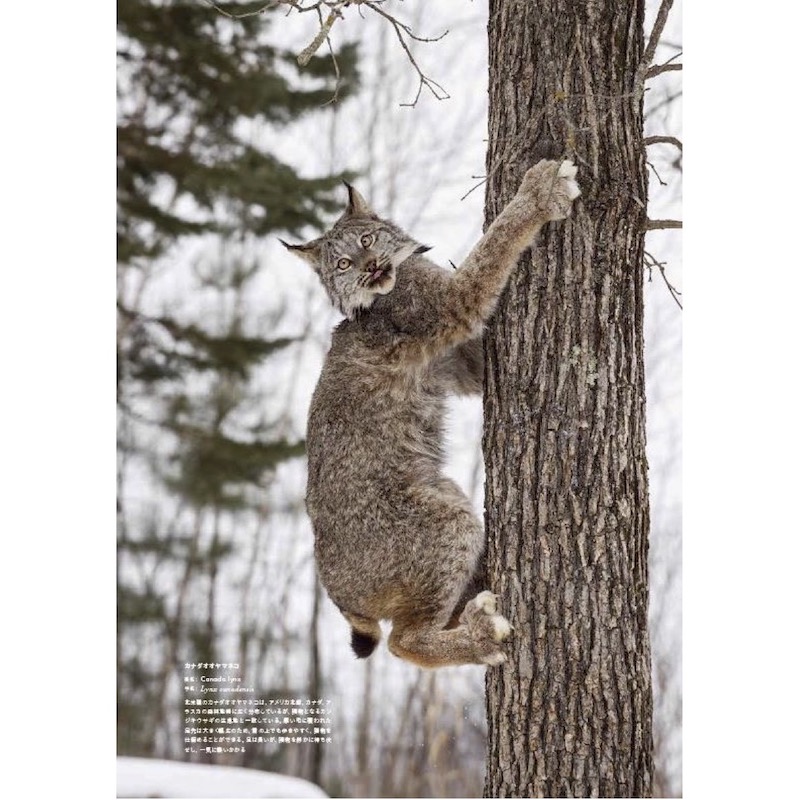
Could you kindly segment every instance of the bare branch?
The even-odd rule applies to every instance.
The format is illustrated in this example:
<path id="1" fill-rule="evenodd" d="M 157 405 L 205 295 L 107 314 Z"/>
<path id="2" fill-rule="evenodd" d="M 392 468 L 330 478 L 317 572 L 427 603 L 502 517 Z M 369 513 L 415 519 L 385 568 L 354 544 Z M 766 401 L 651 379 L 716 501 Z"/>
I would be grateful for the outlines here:
<path id="1" fill-rule="evenodd" d="M 649 168 L 650 167 L 659 182 L 663 187 L 668 185 L 661 177 L 654 165 L 649 161 L 645 162 Z"/>
<path id="2" fill-rule="evenodd" d="M 655 66 L 648 69 L 645 75 L 645 80 L 652 78 L 665 72 L 674 71 L 681 71 L 683 64 L 672 64 L 664 63 L 664 64 Z"/>
<path id="3" fill-rule="evenodd" d="M 676 220 L 648 220 L 647 221 L 645 230 L 650 231 L 650 230 L 669 229 L 682 229 L 682 221 Z"/>
<path id="4" fill-rule="evenodd" d="M 450 31 L 446 30 L 438 36 L 434 37 L 420 37 L 413 32 L 409 25 L 401 22 L 392 15 L 377 7 L 383 0 L 362 0 L 362 3 L 391 22 L 396 28 L 399 27 L 412 39 L 421 42 L 437 42 L 444 38 Z"/>
<path id="5" fill-rule="evenodd" d="M 671 136 L 649 136 L 644 139 L 645 146 L 662 143 L 667 144 L 671 144 L 673 145 L 682 152 L 683 148 L 682 142 L 678 138 Z"/>
<path id="6" fill-rule="evenodd" d="M 657 267 L 671 295 L 681 310 L 683 309 L 680 298 L 682 294 L 668 279 L 666 275 L 666 262 L 660 262 L 652 256 L 649 252 L 645 251 L 644 258 L 644 264 L 650 273 L 650 280 L 652 280 L 652 268 Z"/>
<path id="7" fill-rule="evenodd" d="M 417 36 L 412 32 L 409 26 L 398 21 L 395 17 L 381 9 L 377 4 L 378 0 L 365 0 L 363 4 L 390 22 L 403 49 L 412 65 L 417 73 L 419 80 L 416 96 L 412 102 L 399 104 L 405 107 L 415 107 L 423 90 L 426 86 L 437 100 L 449 99 L 450 95 L 441 85 L 424 74 L 417 63 L 402 33 L 406 33 L 412 40 L 423 42 L 435 42 L 443 38 L 449 32 L 446 31 L 436 38 L 425 38 Z"/>
<path id="8" fill-rule="evenodd" d="M 317 9 L 319 13 L 321 23 L 320 28 L 312 41 L 301 52 L 297 57 L 298 64 L 305 67 L 319 48 L 328 38 L 331 29 L 336 20 L 341 17 L 341 13 L 337 7 L 332 7 L 328 16 L 323 23 L 321 11 Z"/>
<path id="9" fill-rule="evenodd" d="M 642 64 L 646 70 L 654 59 L 656 50 L 670 11 L 673 4 L 673 0 L 662 0 L 642 60 Z"/>
<path id="10" fill-rule="evenodd" d="M 426 75 L 417 64 L 406 39 L 421 42 L 437 42 L 447 35 L 448 29 L 436 37 L 423 37 L 416 34 L 408 24 L 402 22 L 381 8 L 384 0 L 318 0 L 312 3 L 306 4 L 306 0 L 271 0 L 258 9 L 240 14 L 233 14 L 221 7 L 213 0 L 203 0 L 209 5 L 228 18 L 235 19 L 256 15 L 281 6 L 288 6 L 287 15 L 295 11 L 299 13 L 316 12 L 320 20 L 320 27 L 313 39 L 296 58 L 300 66 L 305 66 L 324 43 L 327 43 L 332 56 L 337 77 L 337 83 L 334 96 L 329 102 L 334 102 L 338 97 L 340 74 L 333 51 L 329 35 L 336 20 L 343 17 L 343 9 L 352 6 L 357 7 L 359 14 L 363 17 L 362 7 L 365 6 L 388 21 L 392 26 L 401 45 L 418 76 L 419 82 L 416 95 L 411 103 L 401 103 L 401 106 L 416 106 L 423 89 L 426 88 L 439 100 L 449 99 L 450 95 L 441 85 Z M 323 9 L 328 9 L 328 16 L 323 18 Z"/>
<path id="11" fill-rule="evenodd" d="M 252 16 L 256 16 L 282 5 L 296 5 L 292 0 L 272 0 L 266 3 L 260 8 L 253 11 L 237 14 L 233 14 L 224 9 L 211 0 L 204 0 L 207 4 L 224 16 L 233 19 L 241 19 Z"/>
<path id="12" fill-rule="evenodd" d="M 649 68 L 646 74 L 646 78 L 664 71 L 669 71 L 669 69 L 682 69 L 682 65 L 675 65 L 671 63 L 683 55 L 683 50 L 679 48 L 679 50 L 669 58 L 661 65 Z"/>
<path id="13" fill-rule="evenodd" d="M 487 182 L 489 176 L 485 176 L 479 180 L 479 176 L 473 176 L 473 180 L 474 179 L 479 181 L 463 195 L 460 199 L 462 201 L 468 197 L 472 192 L 476 190 Z"/>
<path id="14" fill-rule="evenodd" d="M 635 84 L 638 92 L 644 92 L 644 86 L 649 67 L 655 56 L 655 52 L 666 22 L 668 15 L 674 0 L 662 0 L 648 43 L 637 70 Z"/>
<path id="15" fill-rule="evenodd" d="M 329 36 L 326 36 L 326 40 L 328 48 L 332 61 L 335 72 L 336 79 L 333 96 L 324 104 L 325 106 L 336 103 L 339 98 L 339 92 L 341 85 L 341 73 L 337 59 Z"/>

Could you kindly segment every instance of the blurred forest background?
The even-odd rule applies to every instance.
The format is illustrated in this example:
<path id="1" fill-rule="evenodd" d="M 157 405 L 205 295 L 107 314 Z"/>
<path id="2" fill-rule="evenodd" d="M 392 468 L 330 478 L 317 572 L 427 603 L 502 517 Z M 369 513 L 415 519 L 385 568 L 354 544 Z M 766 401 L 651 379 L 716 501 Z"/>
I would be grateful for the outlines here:
<path id="1" fill-rule="evenodd" d="M 431 245 L 439 263 L 458 262 L 481 235 L 486 124 L 486 0 L 415 3 L 390 0 L 383 6 L 420 36 L 439 41 L 404 40 L 421 71 L 444 89 L 427 90 L 389 19 L 351 8 L 332 34 L 333 55 L 325 43 L 302 69 L 296 58 L 320 27 L 316 16 L 277 9 L 257 14 L 265 3 L 209 3 L 202 0 L 118 0 L 118 754 L 183 760 L 183 663 L 233 660 L 241 665 L 242 680 L 264 698 L 329 698 L 335 702 L 333 745 L 257 747 L 223 762 L 295 775 L 319 783 L 332 796 L 481 796 L 485 734 L 482 668 L 460 667 L 427 672 L 393 659 L 383 647 L 364 663 L 351 656 L 348 627 L 314 580 L 311 529 L 304 511 L 304 429 L 308 404 L 336 317 L 312 272 L 282 249 L 276 236 L 303 242 L 335 219 L 346 203 L 341 179 L 351 179 L 377 210 Z M 679 233 L 653 230 L 646 244 L 648 453 L 651 472 L 651 614 L 655 700 L 656 796 L 681 794 L 681 318 L 675 293 L 681 286 Z M 481 408 L 479 399 L 452 401 L 449 471 L 482 507 Z M 673 141 L 649 146 L 651 218 L 680 218 L 681 151 Z M 664 72 L 649 82 L 645 136 L 681 137 L 680 72 Z M 662 63 L 680 54 L 680 7 L 674 6 L 655 61 Z M 647 3 L 650 25 L 658 4 Z"/>

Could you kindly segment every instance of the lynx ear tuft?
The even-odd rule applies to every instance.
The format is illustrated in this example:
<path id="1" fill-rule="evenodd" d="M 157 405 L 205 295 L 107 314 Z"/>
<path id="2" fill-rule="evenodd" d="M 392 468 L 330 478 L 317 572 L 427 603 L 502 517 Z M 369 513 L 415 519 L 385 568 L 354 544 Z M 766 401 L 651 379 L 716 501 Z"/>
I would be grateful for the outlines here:
<path id="1" fill-rule="evenodd" d="M 319 247 L 319 240 L 314 240 L 305 244 L 292 245 L 279 238 L 279 240 L 285 248 L 309 263 L 316 269 L 318 267 Z"/>
<path id="2" fill-rule="evenodd" d="M 374 217 L 376 216 L 363 197 L 352 185 L 345 181 L 343 182 L 348 191 L 348 204 L 343 217 Z"/>

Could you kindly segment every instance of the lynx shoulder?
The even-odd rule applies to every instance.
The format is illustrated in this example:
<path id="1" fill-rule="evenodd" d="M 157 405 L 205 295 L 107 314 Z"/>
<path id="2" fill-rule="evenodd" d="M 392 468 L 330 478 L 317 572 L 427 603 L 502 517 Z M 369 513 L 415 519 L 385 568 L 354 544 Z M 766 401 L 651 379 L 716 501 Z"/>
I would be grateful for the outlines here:
<path id="1" fill-rule="evenodd" d="M 442 473 L 442 431 L 444 400 L 449 393 L 479 393 L 483 382 L 482 331 L 518 258 L 546 222 L 565 218 L 579 192 L 572 162 L 543 161 L 528 170 L 517 193 L 456 271 L 440 268 L 423 255 L 430 249 L 375 213 L 352 186 L 344 215 L 321 237 L 303 245 L 284 245 L 313 266 L 334 306 L 346 317 L 336 329 L 313 397 L 308 420 L 308 475 L 307 506 L 314 530 L 316 564 L 323 586 L 352 627 L 352 647 L 358 657 L 368 657 L 381 637 L 380 619 L 392 621 L 388 647 L 398 657 L 426 667 L 473 663 L 494 665 L 506 660 L 502 642 L 511 635 L 511 625 L 498 611 L 496 599 L 484 586 L 485 539 L 481 524 L 462 490 Z"/>

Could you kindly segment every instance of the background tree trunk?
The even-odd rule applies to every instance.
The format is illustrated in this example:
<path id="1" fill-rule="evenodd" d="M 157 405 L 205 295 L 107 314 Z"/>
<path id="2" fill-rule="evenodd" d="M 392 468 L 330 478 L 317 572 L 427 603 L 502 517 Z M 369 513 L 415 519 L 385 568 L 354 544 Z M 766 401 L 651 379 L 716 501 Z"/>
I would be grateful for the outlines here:
<path id="1" fill-rule="evenodd" d="M 490 584 L 515 628 L 506 666 L 487 671 L 488 763 L 485 794 L 492 797 L 557 796 L 650 796 L 652 778 L 651 685 L 648 629 L 648 500 L 643 359 L 643 258 L 647 195 L 642 106 L 643 0 L 604 0 L 565 4 L 556 0 L 491 0 L 489 27 L 490 94 L 486 206 L 487 227 L 514 194 L 527 167 L 543 156 L 565 155 L 577 162 L 582 193 L 570 220 L 545 227 L 534 263 L 525 255 L 504 294 L 486 336 L 484 448 Z"/>

